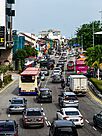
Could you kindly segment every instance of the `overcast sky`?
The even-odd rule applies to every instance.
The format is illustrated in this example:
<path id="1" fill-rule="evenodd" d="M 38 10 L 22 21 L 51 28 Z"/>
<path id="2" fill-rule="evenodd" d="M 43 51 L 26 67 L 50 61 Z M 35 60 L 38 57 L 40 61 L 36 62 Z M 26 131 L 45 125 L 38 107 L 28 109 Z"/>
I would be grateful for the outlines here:
<path id="1" fill-rule="evenodd" d="M 56 29 L 60 30 L 63 36 L 65 35 L 67 38 L 72 37 L 74 36 L 75 32 L 75 30 L 83 24 L 91 22 L 95 20 L 100 20 L 101 18 L 101 14 L 98 12 L 102 10 L 102 0 L 15 0 L 16 2 L 15 6 L 14 7 L 16 11 L 16 15 L 14 18 L 13 24 L 13 28 L 24 32 L 31 32 L 37 34 L 41 31 L 44 30 L 52 29 Z"/>

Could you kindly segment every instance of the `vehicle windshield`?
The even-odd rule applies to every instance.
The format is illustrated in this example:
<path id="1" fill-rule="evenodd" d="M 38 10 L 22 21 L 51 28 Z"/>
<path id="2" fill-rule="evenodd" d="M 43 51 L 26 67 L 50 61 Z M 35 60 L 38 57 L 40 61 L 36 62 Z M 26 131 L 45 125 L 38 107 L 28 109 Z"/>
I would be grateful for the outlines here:
<path id="1" fill-rule="evenodd" d="M 49 94 L 49 90 L 45 90 L 41 92 L 42 95 L 46 95 Z"/>
<path id="2" fill-rule="evenodd" d="M 79 115 L 79 112 L 77 111 L 65 111 L 65 114 L 68 115 Z"/>
<path id="3" fill-rule="evenodd" d="M 31 110 L 33 111 L 27 111 L 27 116 L 41 116 L 41 112 L 39 111 L 35 111 Z"/>
<path id="4" fill-rule="evenodd" d="M 11 104 L 23 104 L 23 100 L 13 100 L 12 99 Z"/>
<path id="5" fill-rule="evenodd" d="M 5 132 L 9 132 L 14 131 L 14 125 L 10 123 L 0 123 L 0 133 L 3 132 L 1 133 Z"/>
<path id="6" fill-rule="evenodd" d="M 72 128 L 70 127 L 66 127 L 64 128 L 58 128 L 57 132 L 55 133 L 57 133 L 56 136 L 75 136 L 75 133 L 74 133 Z"/>
<path id="7" fill-rule="evenodd" d="M 76 96 L 67 96 L 66 94 L 65 98 L 68 100 L 78 100 Z"/>
<path id="8" fill-rule="evenodd" d="M 27 83 L 31 82 L 32 84 L 35 80 L 35 76 L 21 76 L 21 81 Z"/>

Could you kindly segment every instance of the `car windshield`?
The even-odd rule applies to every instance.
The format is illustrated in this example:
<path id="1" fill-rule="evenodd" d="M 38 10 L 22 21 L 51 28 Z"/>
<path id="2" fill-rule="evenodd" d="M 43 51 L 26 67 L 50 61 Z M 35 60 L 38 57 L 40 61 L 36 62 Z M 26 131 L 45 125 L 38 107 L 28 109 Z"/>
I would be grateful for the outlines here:
<path id="1" fill-rule="evenodd" d="M 65 98 L 65 99 L 70 100 L 78 100 L 76 96 L 73 96 L 69 95 L 71 96 L 66 95 Z"/>
<path id="2" fill-rule="evenodd" d="M 14 131 L 14 125 L 10 123 L 0 123 L 0 133 L 3 132 L 1 133 L 5 132 L 9 132 Z"/>
<path id="3" fill-rule="evenodd" d="M 65 111 L 65 114 L 68 115 L 79 115 L 79 112 L 77 111 Z"/>
<path id="4" fill-rule="evenodd" d="M 49 94 L 49 90 L 45 90 L 40 93 L 43 95 Z"/>
<path id="5" fill-rule="evenodd" d="M 71 127 L 67 127 L 63 128 L 58 128 L 56 136 L 74 136 L 74 134 L 72 133 L 74 133 Z"/>
<path id="6" fill-rule="evenodd" d="M 36 111 L 32 110 L 33 111 L 27 111 L 27 116 L 41 116 L 41 112 L 40 111 Z"/>
<path id="7" fill-rule="evenodd" d="M 23 104 L 23 100 L 13 100 L 12 99 L 11 104 Z"/>

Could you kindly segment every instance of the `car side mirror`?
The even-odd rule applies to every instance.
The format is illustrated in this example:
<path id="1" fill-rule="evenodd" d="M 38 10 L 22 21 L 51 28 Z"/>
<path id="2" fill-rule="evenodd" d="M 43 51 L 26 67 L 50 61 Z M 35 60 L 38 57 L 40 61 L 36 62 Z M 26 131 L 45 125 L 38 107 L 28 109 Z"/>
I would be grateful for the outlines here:
<path id="1" fill-rule="evenodd" d="M 11 100 L 8 101 L 11 102 Z"/>
<path id="2" fill-rule="evenodd" d="M 60 110 L 56 111 L 59 112 L 60 112 Z"/>

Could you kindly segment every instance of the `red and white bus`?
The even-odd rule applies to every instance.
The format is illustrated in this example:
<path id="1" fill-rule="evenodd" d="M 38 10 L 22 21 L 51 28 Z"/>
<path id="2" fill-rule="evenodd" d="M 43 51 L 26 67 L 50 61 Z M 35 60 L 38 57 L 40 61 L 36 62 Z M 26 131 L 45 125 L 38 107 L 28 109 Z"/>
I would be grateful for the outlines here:
<path id="1" fill-rule="evenodd" d="M 22 95 L 37 95 L 37 91 L 39 87 L 39 79 L 40 69 L 38 68 L 33 67 L 29 67 L 27 68 L 20 74 L 19 79 L 19 94 Z"/>

